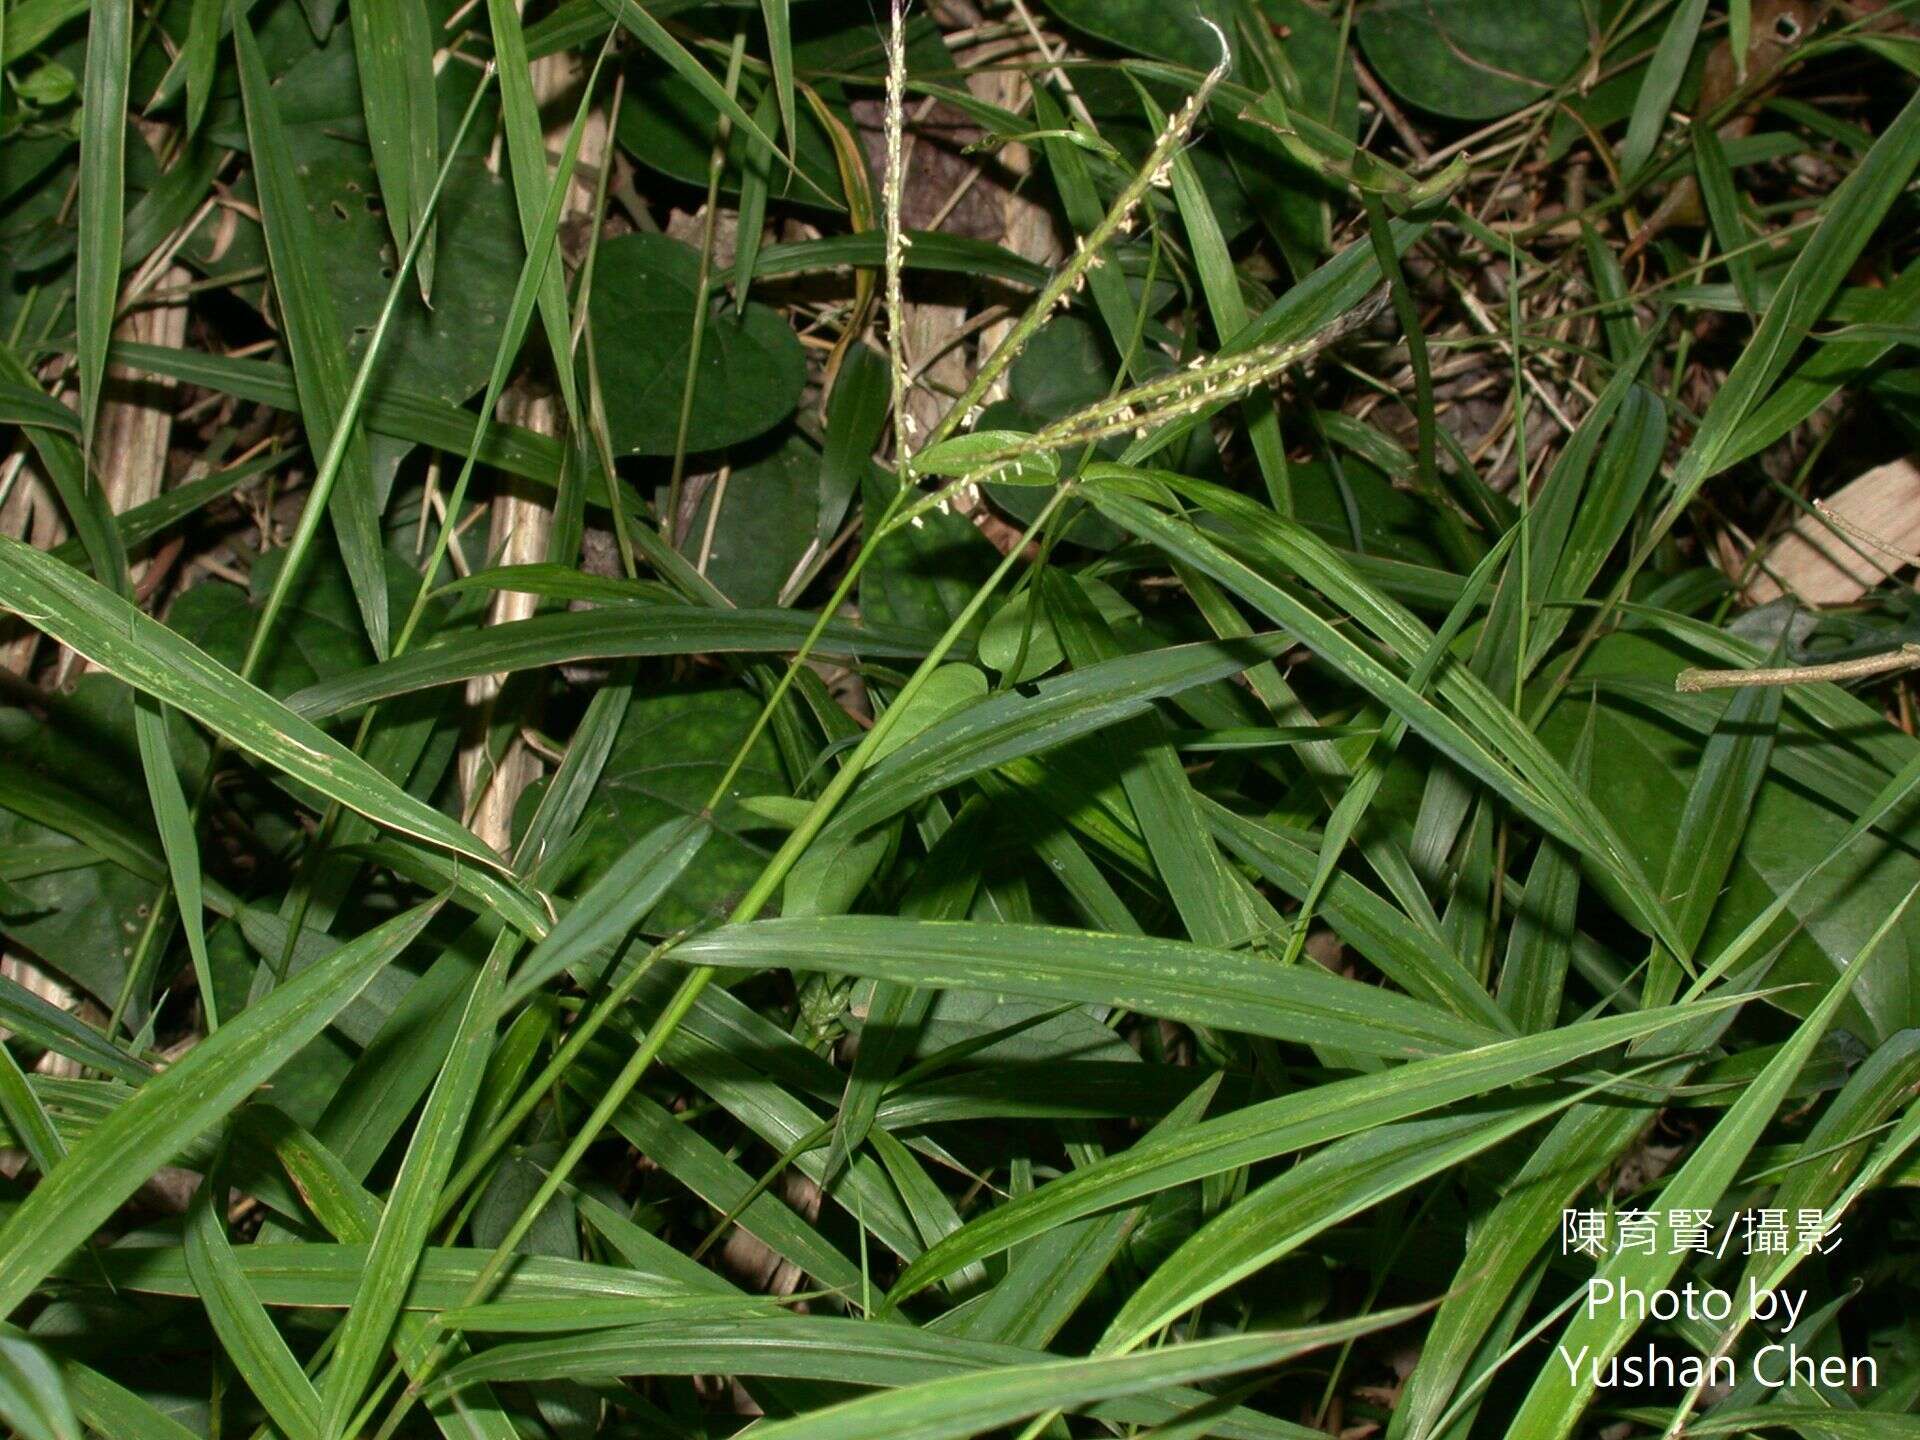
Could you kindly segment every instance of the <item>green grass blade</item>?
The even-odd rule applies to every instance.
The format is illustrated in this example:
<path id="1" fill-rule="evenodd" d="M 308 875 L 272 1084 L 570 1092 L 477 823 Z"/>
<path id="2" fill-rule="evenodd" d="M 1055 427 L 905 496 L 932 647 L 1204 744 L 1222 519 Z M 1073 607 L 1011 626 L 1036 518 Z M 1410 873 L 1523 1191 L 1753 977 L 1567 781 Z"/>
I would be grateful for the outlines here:
<path id="1" fill-rule="evenodd" d="M 0 1043 L 0 1111 L 13 1135 L 23 1144 L 34 1166 L 42 1176 L 49 1174 L 65 1157 L 65 1147 L 58 1133 L 9 1048 Z"/>
<path id="2" fill-rule="evenodd" d="M 203 651 L 93 581 L 21 543 L 0 536 L 0 604 L 141 691 L 195 718 L 228 742 L 377 823 L 446 848 L 497 869 L 501 862 L 470 831 L 395 785 L 338 742 L 214 660 Z"/>
<path id="3" fill-rule="evenodd" d="M 218 64 L 220 39 L 228 7 L 220 0 L 192 0 L 185 43 L 182 48 L 181 59 L 184 65 L 187 100 L 186 130 L 191 135 L 199 130 L 211 98 Z"/>
<path id="4" fill-rule="evenodd" d="M 538 308 L 569 420 L 580 415 L 573 370 L 568 311 L 562 267 L 546 229 L 557 224 L 557 212 L 549 202 L 557 185 L 547 170 L 545 133 L 532 87 L 530 65 L 518 11 L 512 0 L 488 0 L 487 7 L 501 87 L 504 128 L 523 240 L 529 257 L 540 256 L 537 288 Z M 562 195 L 572 181 L 569 165 L 556 182 Z"/>
<path id="5" fill-rule="evenodd" d="M 769 65 L 772 71 L 783 132 L 788 138 L 790 152 L 797 143 L 797 133 L 793 54 L 789 9 L 791 0 L 761 0 L 762 14 L 767 36 Z"/>
<path id="6" fill-rule="evenodd" d="M 1705 0 L 1681 0 L 1668 22 L 1636 96 L 1620 158 L 1620 180 L 1623 187 L 1633 185 L 1652 156 L 1666 122 L 1667 115 L 1683 79 L 1699 33 L 1706 6 Z"/>
<path id="7" fill-rule="evenodd" d="M 1196 643 L 1155 650 L 1106 661 L 1015 691 L 1005 691 L 934 724 L 876 765 L 825 832 L 836 836 L 859 832 L 958 782 L 1026 755 L 1039 753 L 1144 713 L 1154 700 L 1233 675 L 1282 652 L 1293 643 L 1290 636 L 1269 634 L 1246 639 Z"/>
<path id="8" fill-rule="evenodd" d="M 352 1306 L 338 1328 L 334 1357 L 326 1377 L 321 1435 L 328 1440 L 347 1435 L 351 1418 L 384 1355 L 430 1233 L 441 1189 L 450 1173 L 493 1044 L 500 994 L 517 940 L 505 934 L 497 941 L 469 995 L 459 1031 L 414 1132 L 373 1240 Z"/>
<path id="9" fill-rule="evenodd" d="M 224 1117 L 305 1045 L 423 930 L 437 907 L 430 905 L 406 913 L 371 930 L 280 987 L 127 1098 L 23 1200 L 0 1231 L 0 1313 L 9 1313 L 163 1164 Z"/>
<path id="10" fill-rule="evenodd" d="M 406 252 L 414 229 L 423 223 L 426 201 L 440 165 L 433 62 L 435 43 L 423 0 L 351 0 L 349 9 L 367 133 L 387 219 L 397 252 Z M 435 246 L 430 234 L 420 249 L 414 270 L 423 302 L 431 299 Z"/>
<path id="11" fill-rule="evenodd" d="M 1111 1321 L 1097 1349 L 1105 1353 L 1121 1353 L 1134 1348 L 1193 1307 L 1288 1254 L 1333 1225 L 1456 1166 L 1545 1119 L 1568 1102 L 1563 1099 L 1411 1121 L 1376 1128 L 1329 1146 L 1258 1188 L 1198 1229 L 1132 1292 Z"/>
<path id="12" fill-rule="evenodd" d="M 1158 1389 L 1274 1365 L 1324 1346 L 1399 1324 L 1416 1310 L 1396 1310 L 1323 1326 L 1174 1345 L 1141 1355 L 1045 1361 L 979 1375 L 953 1376 L 845 1402 L 760 1427 L 761 1440 L 959 1440 L 1049 1410 L 1073 1410 Z"/>
<path id="13" fill-rule="evenodd" d="M 1176 1186 L 1485 1094 L 1635 1038 L 1658 1033 L 1714 1012 L 1679 1006 L 1585 1022 L 1540 1035 L 1504 1040 L 1475 1049 L 1335 1082 L 1251 1106 L 1174 1134 L 1138 1142 L 1126 1151 L 1057 1179 L 1026 1196 L 986 1212 L 905 1269 L 888 1299 L 892 1307 L 962 1263 L 994 1254 L 1075 1218 Z M 1719 1010 L 1740 1002 L 1737 998 L 1718 1002 Z"/>
<path id="14" fill-rule="evenodd" d="M 1831 196 L 1825 216 L 1786 274 L 1745 350 L 1715 395 L 1694 436 L 1675 467 L 1669 494 L 1642 543 L 1643 551 L 1672 528 L 1705 482 L 1732 462 L 1735 440 L 1743 423 L 1792 360 L 1794 353 L 1823 313 L 1920 161 L 1920 95 L 1912 96 L 1866 156 Z"/>
<path id="15" fill-rule="evenodd" d="M 83 88 L 77 270 L 75 278 L 82 450 L 89 458 L 119 296 L 124 218 L 125 150 L 130 69 L 132 60 L 133 0 L 101 0 L 91 7 Z"/>
<path id="16" fill-rule="evenodd" d="M 326 455 L 344 423 L 350 383 L 347 357 L 338 310 L 311 259 L 321 248 L 291 145 L 250 22 L 235 10 L 234 38 L 267 252 L 310 447 L 314 455 Z M 326 503 L 366 631 L 377 656 L 386 656 L 389 640 L 388 590 L 372 474 L 364 436 L 350 433 L 331 495 L 311 497 L 310 503 Z"/>
<path id="17" fill-rule="evenodd" d="M 883 916 L 835 916 L 803 919 L 779 919 L 732 925 L 689 938 L 672 953 L 678 962 L 755 970 L 776 967 L 859 975 L 933 987 L 1000 991 L 1072 1003 L 1118 1005 L 1171 1019 L 1386 1056 L 1427 1056 L 1487 1044 L 1496 1034 L 1420 1002 L 1308 967 L 1278 967 L 1263 957 L 1164 940 L 1034 926 L 902 920 Z"/>
<path id="18" fill-rule="evenodd" d="M 240 1376 L 288 1440 L 316 1440 L 320 1412 L 319 1397 L 312 1384 L 248 1284 L 227 1235 L 224 1212 L 227 1190 L 218 1162 L 196 1192 L 187 1217 L 182 1253 L 217 1338 Z"/>
<path id="19" fill-rule="evenodd" d="M 793 162 L 786 152 L 777 152 L 775 141 L 684 46 L 649 11 L 634 0 L 598 0 L 604 11 L 697 92 L 702 100 L 716 109 L 744 134 L 755 135 L 782 156 L 790 173 L 820 202 L 837 209 L 842 208 Z M 792 133 L 792 115 L 790 101 L 786 109 L 788 132 Z"/>
<path id="20" fill-rule="evenodd" d="M 1879 945 L 1920 891 L 1914 891 L 1894 910 L 1795 1031 L 1662 1189 L 1662 1204 L 1670 1208 L 1712 1209 L 1736 1178 L 1747 1157 Z M 1578 1366 L 1545 1363 L 1514 1419 L 1509 1440 L 1560 1440 L 1572 1433 L 1594 1393 L 1593 1374 L 1583 1361 Z M 1637 1326 L 1629 1319 L 1603 1309 L 1577 1311 L 1555 1346 L 1565 1356 L 1593 1358 L 1603 1364 L 1629 1340 Z M 1667 1284 L 1684 1260 L 1684 1254 L 1648 1254 L 1622 1250 L 1605 1257 L 1593 1278 L 1648 1295 Z"/>
<path id="21" fill-rule="evenodd" d="M 560 919 L 515 973 L 502 1002 L 508 1008 L 526 999 L 560 971 L 592 959 L 627 936 L 694 861 L 712 834 L 712 822 L 700 817 L 687 817 L 667 822 L 641 836 Z"/>
<path id="22" fill-rule="evenodd" d="M 317 720 L 341 715 L 386 698 L 478 676 L 593 660 L 646 656 L 744 652 L 778 653 L 799 647 L 816 618 L 804 612 L 773 610 L 715 610 L 680 604 L 653 604 L 547 614 L 441 638 L 435 644 L 298 691 L 287 703 L 295 713 Z M 818 648 L 829 654 L 913 659 L 925 653 L 933 637 L 836 621 L 828 624 Z"/>

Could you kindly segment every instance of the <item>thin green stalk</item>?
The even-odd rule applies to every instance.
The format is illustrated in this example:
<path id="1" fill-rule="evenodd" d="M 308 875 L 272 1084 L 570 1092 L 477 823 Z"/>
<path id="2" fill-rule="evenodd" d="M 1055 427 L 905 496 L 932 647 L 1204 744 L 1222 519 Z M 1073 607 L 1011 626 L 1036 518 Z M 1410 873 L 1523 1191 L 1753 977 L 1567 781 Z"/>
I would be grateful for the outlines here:
<path id="1" fill-rule="evenodd" d="M 662 536 L 670 543 L 674 542 L 686 465 L 687 448 L 711 291 L 712 260 L 717 222 L 719 185 L 725 166 L 731 122 L 724 113 L 718 117 L 710 163 L 705 208 L 705 223 L 695 294 L 693 322 L 666 505 L 661 516 Z M 745 42 L 745 30 L 737 30 L 731 46 L 725 82 L 726 93 L 731 98 L 737 91 Z"/>
<path id="2" fill-rule="evenodd" d="M 1010 550 L 923 659 L 896 699 L 880 716 L 730 914 L 729 924 L 744 924 L 756 918 L 773 897 L 791 869 L 819 833 L 926 682 L 965 633 L 1031 541 L 1043 529 L 1072 488 L 1064 484 L 1055 490 L 1019 543 Z M 527 1230 L 570 1175 L 574 1166 L 647 1070 L 718 972 L 711 966 L 697 966 L 690 971 L 599 1101 L 583 1126 L 504 1235 L 462 1303 L 471 1305 L 482 1301 Z M 442 1345 L 429 1356 L 374 1438 L 389 1438 L 432 1378 L 446 1352 Z"/>

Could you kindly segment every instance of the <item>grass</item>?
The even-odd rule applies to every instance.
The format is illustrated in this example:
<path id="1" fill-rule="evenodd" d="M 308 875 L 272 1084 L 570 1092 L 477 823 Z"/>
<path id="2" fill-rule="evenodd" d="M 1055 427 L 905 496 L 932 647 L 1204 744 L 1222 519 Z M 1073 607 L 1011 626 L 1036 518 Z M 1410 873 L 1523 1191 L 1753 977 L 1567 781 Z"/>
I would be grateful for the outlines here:
<path id="1" fill-rule="evenodd" d="M 1912 601 L 1920 43 L 1906 5 L 1646 0 L 1410 6 L 1375 0 L 995 0 L 985 4 L 385 3 L 23 1 L 5 11 L 0 99 L 0 701 L 0 1419 L 28 1440 L 453 1436 L 1191 1437 L 1428 1439 L 1912 1434 L 1920 1006 Z M 1797 1318 L 1645 1316 L 1586 1302 L 1683 1290 L 1786 1296 Z M 1786 1346 L 1818 1363 L 1787 1387 L 1763 1379 Z M 1650 1354 L 1671 1382 L 1615 1383 Z"/>

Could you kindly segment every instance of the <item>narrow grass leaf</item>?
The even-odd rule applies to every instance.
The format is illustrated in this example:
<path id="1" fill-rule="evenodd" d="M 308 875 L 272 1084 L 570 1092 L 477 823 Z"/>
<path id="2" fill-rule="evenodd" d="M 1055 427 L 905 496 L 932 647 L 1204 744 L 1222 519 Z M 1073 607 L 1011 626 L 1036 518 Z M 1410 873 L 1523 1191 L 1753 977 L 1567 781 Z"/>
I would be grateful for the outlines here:
<path id="1" fill-rule="evenodd" d="M 687 605 L 655 603 L 553 613 L 447 636 L 424 648 L 316 684 L 289 697 L 288 708 L 312 720 L 328 719 L 390 697 L 488 674 L 518 671 L 589 660 L 728 652 L 783 652 L 798 649 L 811 630 L 814 618 L 803 611 L 712 609 Z M 934 637 L 834 620 L 823 631 L 816 653 L 912 659 L 925 654 Z"/>
<path id="2" fill-rule="evenodd" d="M 310 448 L 315 455 L 326 455 L 344 416 L 350 382 L 339 312 L 312 259 L 322 251 L 298 167 L 251 24 L 236 8 L 234 30 L 249 141 L 268 256 Z M 371 467 L 364 436 L 352 434 L 327 505 L 368 638 L 378 656 L 387 655 L 389 622 L 387 583 Z"/>
<path id="3" fill-rule="evenodd" d="M 1706 0 L 1683 0 L 1672 13 L 1636 94 L 1620 159 L 1620 184 L 1628 187 L 1636 181 L 1653 154 L 1694 49 L 1706 7 Z"/>
<path id="4" fill-rule="evenodd" d="M 90 456 L 114 319 L 119 300 L 124 214 L 125 156 L 129 81 L 133 47 L 134 0 L 99 0 L 90 10 L 81 113 L 81 156 L 79 172 L 79 231 L 75 293 L 82 445 L 83 453 Z"/>
<path id="5" fill-rule="evenodd" d="M 406 251 L 414 229 L 423 222 L 427 196 L 439 167 L 433 35 L 423 0 L 352 0 L 349 7 L 367 135 L 386 215 L 397 253 Z M 431 299 L 435 246 L 430 235 L 415 260 L 415 274 L 423 302 Z"/>
<path id="6" fill-rule="evenodd" d="M 219 1121 L 300 1050 L 426 927 L 437 906 L 428 904 L 377 926 L 277 989 L 132 1094 L 24 1198 L 0 1231 L 0 1313 L 10 1313 L 74 1250 L 83 1244 L 161 1165 Z"/>
<path id="7" fill-rule="evenodd" d="M 411 1139 L 380 1220 L 353 1303 L 337 1331 L 334 1358 L 326 1376 L 321 1436 L 333 1440 L 345 1435 L 354 1412 L 384 1356 L 432 1228 L 436 1206 L 455 1159 L 492 1047 L 507 966 L 518 941 L 504 933 L 495 944 L 469 994 L 459 1030 Z"/>
<path id="8" fill-rule="evenodd" d="M 588 960 L 625 939 L 692 863 L 714 831 L 711 822 L 695 815 L 666 822 L 643 835 L 582 895 L 529 954 L 507 987 L 502 1004 L 511 1008 L 565 969 Z"/>
<path id="9" fill-rule="evenodd" d="M 1474 1049 L 1338 1081 L 1254 1105 L 1165 1136 L 1156 1135 L 982 1214 L 905 1269 L 887 1299 L 890 1308 L 961 1264 L 999 1252 L 1075 1218 L 1167 1189 L 1482 1095 L 1641 1036 L 1655 1034 L 1741 1002 L 1735 996 L 1705 1008 L 1681 1006 L 1578 1023 L 1542 1035 L 1503 1040 Z"/>
<path id="10" fill-rule="evenodd" d="M 852 974 L 926 986 L 1022 994 L 1042 999 L 1122 1007 L 1161 1017 L 1385 1056 L 1426 1056 L 1483 1045 L 1495 1034 L 1424 1003 L 1308 967 L 1279 967 L 1263 957 L 1172 941 L 1025 925 L 901 920 L 882 916 L 831 916 L 738 923 L 691 937 L 672 953 L 682 963 L 757 970 L 783 966 L 801 971 Z"/>
<path id="11" fill-rule="evenodd" d="M 837 1404 L 759 1427 L 760 1440 L 956 1440 L 1000 1427 L 1046 1410 L 1077 1411 L 1096 1403 L 1279 1364 L 1303 1353 L 1401 1323 L 1418 1309 L 1400 1309 L 1322 1326 L 1178 1344 L 1140 1355 L 1053 1360 L 934 1380 Z"/>
<path id="12" fill-rule="evenodd" d="M 497 869 L 499 859 L 467 829 L 395 785 L 338 742 L 208 656 L 204 651 L 78 572 L 17 541 L 0 537 L 0 604 L 137 689 L 193 717 L 237 747 L 377 823 L 449 849 Z"/>
<path id="13" fill-rule="evenodd" d="M 246 1281 L 226 1232 L 227 1188 L 218 1161 L 197 1190 L 187 1216 L 182 1253 L 215 1334 L 238 1373 L 288 1440 L 316 1440 L 320 1410 L 318 1393 Z"/>
<path id="14" fill-rule="evenodd" d="M 1920 891 L 1914 891 L 1897 906 L 1795 1031 L 1662 1189 L 1663 1206 L 1710 1211 L 1733 1184 L 1752 1149 L 1878 947 Z M 1621 1311 L 1598 1307 L 1579 1310 L 1557 1341 L 1558 1351 L 1578 1363 L 1544 1365 L 1512 1422 L 1511 1440 L 1564 1440 L 1576 1427 L 1595 1390 L 1594 1366 L 1603 1366 L 1631 1337 L 1638 1325 Z M 1622 1250 L 1605 1257 L 1592 1280 L 1645 1294 L 1657 1291 L 1671 1279 L 1685 1257 Z"/>

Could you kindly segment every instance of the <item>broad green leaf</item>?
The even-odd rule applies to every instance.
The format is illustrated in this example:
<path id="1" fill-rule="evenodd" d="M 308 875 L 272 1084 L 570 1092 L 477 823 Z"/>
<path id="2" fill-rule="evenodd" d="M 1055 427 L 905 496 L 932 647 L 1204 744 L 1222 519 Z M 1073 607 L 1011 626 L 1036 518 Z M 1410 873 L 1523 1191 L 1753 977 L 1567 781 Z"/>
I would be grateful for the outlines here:
<path id="1" fill-rule="evenodd" d="M 1578 0 L 1382 0 L 1359 11 L 1354 28 L 1369 61 L 1384 82 L 1404 100 L 1440 115 L 1463 120 L 1490 120 L 1547 98 L 1555 85 L 1570 78 L 1588 55 L 1588 19 Z"/>
<path id="2" fill-rule="evenodd" d="M 663 235 L 634 234 L 602 243 L 590 306 L 610 440 L 618 454 L 672 455 L 679 435 L 680 398 L 688 369 L 699 289 L 699 252 Z M 753 438 L 782 421 L 797 404 L 805 377 L 801 347 L 782 315 L 752 301 L 740 311 L 706 317 L 686 444 L 688 451 L 713 450 Z"/>

